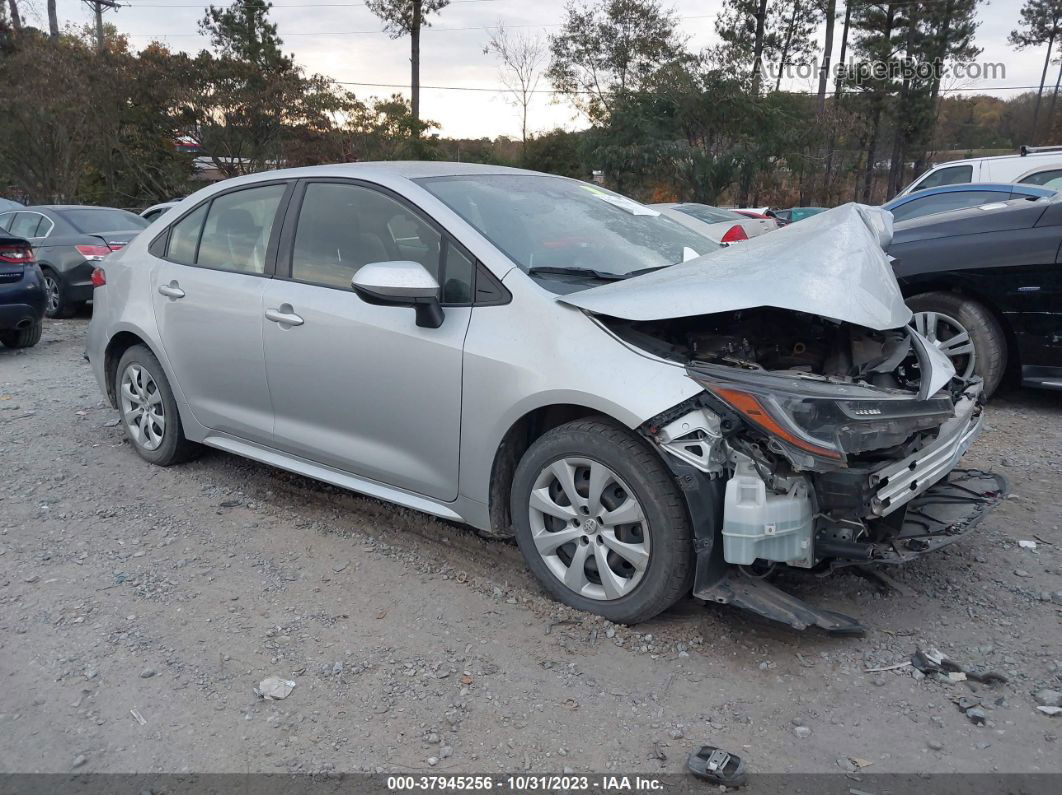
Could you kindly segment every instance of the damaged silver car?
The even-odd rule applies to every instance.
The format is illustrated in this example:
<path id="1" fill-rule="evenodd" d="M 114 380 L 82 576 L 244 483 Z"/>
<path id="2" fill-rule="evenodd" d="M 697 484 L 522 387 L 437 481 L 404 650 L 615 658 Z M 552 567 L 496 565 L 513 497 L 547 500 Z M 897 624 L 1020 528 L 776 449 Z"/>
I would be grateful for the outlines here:
<path id="1" fill-rule="evenodd" d="M 998 476 L 954 468 L 981 428 L 981 383 L 958 378 L 946 357 L 913 330 L 883 247 L 891 238 L 891 215 L 853 204 L 727 249 L 651 209 L 594 185 L 528 171 L 453 163 L 364 163 L 279 171 L 228 180 L 191 195 L 98 269 L 87 352 L 102 389 L 118 409 L 134 450 L 156 465 L 176 464 L 207 445 L 516 540 L 530 569 L 553 597 L 626 624 L 648 619 L 686 595 L 743 607 L 795 626 L 857 632 L 854 620 L 804 603 L 767 583 L 779 566 L 820 572 L 843 566 L 900 563 L 961 538 L 1006 491 Z"/>

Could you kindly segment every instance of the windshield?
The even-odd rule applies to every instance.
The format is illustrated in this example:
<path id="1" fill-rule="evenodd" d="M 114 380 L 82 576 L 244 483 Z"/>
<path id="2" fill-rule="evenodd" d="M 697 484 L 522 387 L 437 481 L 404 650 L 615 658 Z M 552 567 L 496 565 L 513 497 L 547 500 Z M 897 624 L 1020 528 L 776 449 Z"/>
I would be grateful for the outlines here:
<path id="1" fill-rule="evenodd" d="M 707 223 L 741 222 L 746 220 L 746 217 L 734 212 L 706 205 L 693 203 L 676 205 L 676 209 L 700 221 Z"/>
<path id="2" fill-rule="evenodd" d="M 80 209 L 63 210 L 59 214 L 75 227 L 78 231 L 91 234 L 106 231 L 131 230 L 145 228 L 149 223 L 144 219 L 130 212 L 118 209 L 108 208 L 86 208 Z"/>
<path id="3" fill-rule="evenodd" d="M 473 226 L 522 269 L 533 273 L 558 269 L 617 276 L 670 265 L 720 248 L 719 244 L 660 215 L 657 211 L 597 186 L 562 177 L 544 175 L 492 174 L 423 178 L 416 181 Z"/>

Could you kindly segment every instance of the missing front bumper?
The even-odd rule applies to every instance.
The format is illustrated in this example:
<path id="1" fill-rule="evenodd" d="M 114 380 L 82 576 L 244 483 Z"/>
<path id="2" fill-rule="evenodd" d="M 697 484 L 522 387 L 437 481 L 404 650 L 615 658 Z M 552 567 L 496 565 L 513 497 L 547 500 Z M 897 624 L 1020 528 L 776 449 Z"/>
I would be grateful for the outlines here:
<path id="1" fill-rule="evenodd" d="M 935 551 L 964 537 L 1009 493 L 1009 485 L 1002 475 L 972 469 L 964 470 L 956 469 L 908 502 L 897 531 L 886 538 L 873 542 L 849 542 L 837 544 L 827 540 L 816 541 L 816 554 L 820 556 L 836 555 L 831 564 L 834 568 L 853 565 L 882 564 L 899 564 Z"/>

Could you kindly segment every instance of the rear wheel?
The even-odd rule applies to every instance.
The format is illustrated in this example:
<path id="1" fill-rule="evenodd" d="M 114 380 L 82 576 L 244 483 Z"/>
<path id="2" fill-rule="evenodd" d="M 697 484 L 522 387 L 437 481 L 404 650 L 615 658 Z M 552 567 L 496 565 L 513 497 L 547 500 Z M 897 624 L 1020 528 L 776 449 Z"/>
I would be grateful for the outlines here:
<path id="1" fill-rule="evenodd" d="M 157 359 L 145 345 L 134 345 L 126 351 L 119 362 L 115 377 L 115 392 L 125 432 L 137 453 L 147 461 L 162 466 L 168 466 L 193 458 L 201 448 L 185 438 L 180 418 L 171 388 Z"/>
<path id="2" fill-rule="evenodd" d="M 1001 381 L 1007 364 L 1007 350 L 1005 337 L 1002 329 L 990 310 L 978 302 L 958 294 L 941 292 L 932 292 L 912 297 L 907 303 L 914 314 L 912 326 L 942 351 L 951 361 L 960 377 L 968 378 L 973 375 L 983 377 L 985 396 L 992 395 Z"/>
<path id="3" fill-rule="evenodd" d="M 37 319 L 24 328 L 8 330 L 0 332 L 0 342 L 7 347 L 15 349 L 33 347 L 40 341 L 42 334 L 43 324 L 41 320 Z"/>
<path id="4" fill-rule="evenodd" d="M 75 314 L 80 304 L 66 300 L 63 296 L 63 290 L 64 286 L 61 277 L 55 272 L 48 268 L 43 268 L 43 279 L 46 302 L 45 315 L 50 318 L 69 318 Z"/>
<path id="5" fill-rule="evenodd" d="M 548 431 L 529 448 L 516 468 L 510 504 L 518 543 L 528 566 L 551 595 L 566 604 L 623 623 L 635 623 L 649 619 L 672 605 L 690 590 L 693 570 L 693 546 L 684 502 L 666 466 L 648 445 L 629 430 L 607 420 L 579 420 Z"/>

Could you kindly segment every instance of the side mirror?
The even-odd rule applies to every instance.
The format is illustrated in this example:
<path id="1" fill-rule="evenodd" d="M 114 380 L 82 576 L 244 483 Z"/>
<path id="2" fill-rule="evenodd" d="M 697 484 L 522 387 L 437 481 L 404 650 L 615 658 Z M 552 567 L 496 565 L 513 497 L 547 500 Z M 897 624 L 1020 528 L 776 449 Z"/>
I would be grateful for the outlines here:
<path id="1" fill-rule="evenodd" d="M 388 306 L 406 306 L 415 308 L 417 326 L 428 328 L 438 328 L 442 324 L 444 315 L 439 300 L 440 287 L 437 281 L 421 264 L 411 261 L 387 261 L 367 264 L 358 269 L 351 281 L 351 287 L 360 298 L 370 304 Z"/>

